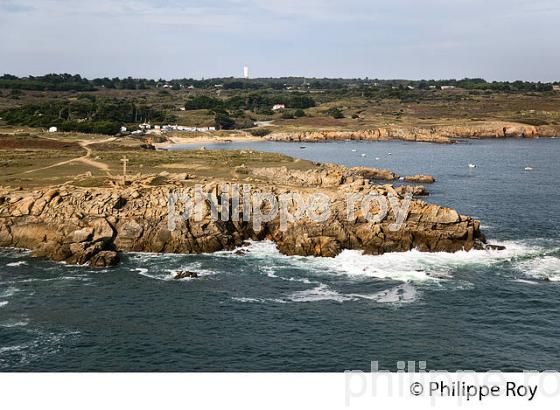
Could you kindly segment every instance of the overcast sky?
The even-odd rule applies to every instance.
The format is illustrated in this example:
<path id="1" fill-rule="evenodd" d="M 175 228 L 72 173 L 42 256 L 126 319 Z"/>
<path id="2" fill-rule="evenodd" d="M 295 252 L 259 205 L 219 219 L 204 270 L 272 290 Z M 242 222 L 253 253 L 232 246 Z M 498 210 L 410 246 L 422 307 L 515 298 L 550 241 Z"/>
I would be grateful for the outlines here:
<path id="1" fill-rule="evenodd" d="M 21 75 L 36 75 L 54 72 L 78 73 L 88 77 L 123 76 L 162 78 L 241 76 L 243 64 L 249 65 L 251 77 L 280 76 L 400 78 L 408 79 L 482 77 L 491 80 L 529 80 L 560 81 L 560 5 L 558 0 L 216 0 L 0 0 L 0 72 Z"/>

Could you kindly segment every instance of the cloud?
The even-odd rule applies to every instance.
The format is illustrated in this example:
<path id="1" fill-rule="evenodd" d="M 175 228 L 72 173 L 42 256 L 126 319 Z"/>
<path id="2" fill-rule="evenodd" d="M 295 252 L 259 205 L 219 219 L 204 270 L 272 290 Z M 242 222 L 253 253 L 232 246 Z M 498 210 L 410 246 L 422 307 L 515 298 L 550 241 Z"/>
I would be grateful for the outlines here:
<path id="1" fill-rule="evenodd" d="M 18 13 L 27 12 L 33 10 L 34 8 L 32 5 L 28 4 L 18 4 L 12 1 L 8 0 L 0 0 L 0 11 L 2 11 L 10 13 Z"/>
<path id="2" fill-rule="evenodd" d="M 239 75 L 241 65 L 248 62 L 254 75 L 279 75 L 401 77 L 409 78 L 479 76 L 495 79 L 527 79 L 556 80 L 556 73 L 560 71 L 560 57 L 550 51 L 556 49 L 555 39 L 559 37 L 557 0 L 345 0 L 146 0 L 99 0 L 95 1 L 55 0 L 0 0 L 0 54 L 9 57 L 3 61 L 3 70 L 18 73 L 40 73 L 48 71 L 80 72 L 87 75 L 140 75 L 153 77 Z"/>

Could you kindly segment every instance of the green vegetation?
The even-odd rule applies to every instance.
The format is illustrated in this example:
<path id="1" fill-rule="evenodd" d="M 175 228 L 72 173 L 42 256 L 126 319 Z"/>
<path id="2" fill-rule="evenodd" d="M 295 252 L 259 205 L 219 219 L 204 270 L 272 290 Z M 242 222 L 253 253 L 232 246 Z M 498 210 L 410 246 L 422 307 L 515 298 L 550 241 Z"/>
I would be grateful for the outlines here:
<path id="1" fill-rule="evenodd" d="M 225 99 L 220 99 L 203 95 L 194 96 L 189 98 L 185 104 L 187 110 L 207 109 L 218 110 L 216 109 L 233 110 L 248 110 L 256 112 L 264 110 L 269 110 L 274 104 L 284 104 L 287 108 L 302 109 L 313 107 L 317 104 L 312 97 L 300 93 L 290 94 L 280 94 L 254 93 L 247 95 L 238 95 Z"/>
<path id="2" fill-rule="evenodd" d="M 271 130 L 266 128 L 256 128 L 258 129 L 251 130 L 249 131 L 251 135 L 259 137 L 263 137 L 271 133 Z"/>
<path id="3" fill-rule="evenodd" d="M 215 115 L 215 125 L 216 129 L 223 130 L 230 130 L 235 128 L 235 120 L 230 117 L 226 112 L 217 112 Z"/>
<path id="4" fill-rule="evenodd" d="M 275 131 L 302 131 L 333 128 L 363 129 L 388 125 L 397 122 L 401 125 L 430 127 L 434 125 L 464 123 L 465 121 L 500 120 L 553 125 L 560 123 L 560 93 L 552 91 L 553 83 L 507 82 L 490 82 L 480 79 L 409 81 L 405 80 L 349 79 L 308 79 L 301 77 L 242 79 L 231 78 L 158 80 L 106 78 L 88 80 L 78 75 L 50 74 L 45 76 L 20 78 L 10 75 L 0 76 L 0 123 L 21 127 L 57 127 L 62 131 L 116 134 L 122 125 L 132 130 L 143 122 L 162 125 L 173 124 L 189 127 L 216 127 L 221 130 L 251 129 L 256 121 L 271 121 Z M 271 110 L 275 104 L 284 104 L 285 110 Z"/>
<path id="5" fill-rule="evenodd" d="M 99 100 L 92 96 L 80 96 L 76 99 L 60 101 L 51 101 L 43 103 L 29 104 L 5 110 L 0 114 L 9 125 L 22 125 L 45 128 L 53 126 L 57 127 L 62 131 L 74 131 L 86 133 L 97 133 L 114 135 L 118 133 L 122 124 L 136 123 L 149 121 L 168 122 L 174 121 L 175 117 L 163 111 L 159 111 L 147 105 L 138 105 L 130 101 L 113 99 Z"/>
<path id="6" fill-rule="evenodd" d="M 401 80 L 384 80 L 364 78 L 344 79 L 308 79 L 301 77 L 263 78 L 253 79 L 215 78 L 203 80 L 187 79 L 159 80 L 136 78 L 98 78 L 90 80 L 79 75 L 63 74 L 50 74 L 42 76 L 31 76 L 21 78 L 10 74 L 6 74 L 0 77 L 0 89 L 14 89 L 44 91 L 92 91 L 103 89 L 143 90 L 166 86 L 169 89 L 174 91 L 190 88 L 207 90 L 219 87 L 227 91 L 260 91 L 264 90 L 279 91 L 284 90 L 295 91 L 323 90 L 333 92 L 362 92 L 368 90 L 392 90 L 403 91 L 416 89 L 423 90 L 445 86 L 452 86 L 468 90 L 484 90 L 508 92 L 544 92 L 552 90 L 552 83 L 517 81 L 488 82 L 480 78 L 473 78 L 441 80 L 421 80 L 417 81 Z"/>
<path id="7" fill-rule="evenodd" d="M 79 75 L 61 74 L 62 75 L 52 74 L 39 77 L 30 76 L 25 78 L 19 78 L 12 75 L 6 74 L 0 77 L 0 89 L 14 89 L 23 90 L 46 91 L 67 91 L 71 90 L 78 91 L 91 91 L 95 90 L 94 85 L 88 80 L 83 78 Z"/>
<path id="8" fill-rule="evenodd" d="M 339 108 L 334 107 L 329 109 L 326 112 L 327 115 L 332 117 L 336 119 L 339 119 L 344 118 L 344 114 L 343 113 Z"/>

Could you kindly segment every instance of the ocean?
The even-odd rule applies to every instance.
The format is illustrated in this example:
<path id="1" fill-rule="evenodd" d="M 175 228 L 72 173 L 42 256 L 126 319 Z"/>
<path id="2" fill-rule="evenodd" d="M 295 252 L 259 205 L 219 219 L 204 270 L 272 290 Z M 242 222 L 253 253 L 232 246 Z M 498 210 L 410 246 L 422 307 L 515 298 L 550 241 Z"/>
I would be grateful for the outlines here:
<path id="1" fill-rule="evenodd" d="M 453 254 L 411 252 L 369 256 L 348 249 L 335 258 L 291 257 L 281 255 L 269 241 L 248 243 L 244 257 L 229 251 L 199 255 L 126 254 L 118 267 L 98 270 L 32 258 L 27 251 L 0 248 L 0 371 L 268 371 L 307 372 L 369 370 L 372 361 L 377 361 L 380 369 L 396 371 L 398 361 L 425 361 L 428 370 L 470 370 L 481 371 L 560 370 L 560 236 L 559 139 L 514 140 L 472 140 L 446 145 L 399 142 L 355 142 L 299 143 L 265 142 L 216 144 L 206 148 L 273 151 L 315 161 L 388 168 L 402 175 L 429 174 L 437 178 L 425 200 L 457 209 L 461 213 L 479 218 L 489 242 L 506 246 L 505 250 L 461 252 Z M 172 280 L 174 270 L 198 271 L 199 279 Z M 197 146 L 178 146 L 173 149 L 197 149 Z"/>

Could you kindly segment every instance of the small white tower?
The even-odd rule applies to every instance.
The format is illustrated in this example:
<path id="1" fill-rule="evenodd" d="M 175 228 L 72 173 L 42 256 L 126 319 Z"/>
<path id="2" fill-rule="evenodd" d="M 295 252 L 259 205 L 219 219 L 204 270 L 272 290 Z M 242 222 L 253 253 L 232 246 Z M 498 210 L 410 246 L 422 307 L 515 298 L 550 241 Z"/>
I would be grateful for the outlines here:
<path id="1" fill-rule="evenodd" d="M 243 68 L 243 78 L 245 79 L 249 79 L 249 68 L 246 64 Z"/>

